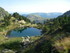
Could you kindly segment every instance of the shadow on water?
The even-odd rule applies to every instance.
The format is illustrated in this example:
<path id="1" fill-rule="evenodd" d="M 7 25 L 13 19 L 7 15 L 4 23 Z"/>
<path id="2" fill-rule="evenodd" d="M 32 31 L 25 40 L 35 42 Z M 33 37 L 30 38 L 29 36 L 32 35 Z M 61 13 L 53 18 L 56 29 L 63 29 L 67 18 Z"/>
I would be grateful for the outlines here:
<path id="1" fill-rule="evenodd" d="M 26 28 L 27 30 L 27 27 L 21 28 L 23 27 L 14 29 L 14 31 L 22 33 L 22 30 L 23 32 Z"/>

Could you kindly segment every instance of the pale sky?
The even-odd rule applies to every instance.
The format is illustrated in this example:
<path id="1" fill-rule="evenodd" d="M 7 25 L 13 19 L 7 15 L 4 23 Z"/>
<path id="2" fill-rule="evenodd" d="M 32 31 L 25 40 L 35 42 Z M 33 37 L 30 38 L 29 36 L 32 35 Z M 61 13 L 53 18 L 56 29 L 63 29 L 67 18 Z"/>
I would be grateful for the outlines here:
<path id="1" fill-rule="evenodd" d="M 50 12 L 62 12 L 63 13 L 69 10 L 70 10 L 70 0 L 0 0 L 0 7 L 4 8 L 5 10 L 11 13 L 13 12 L 17 12 L 21 13 L 25 12 L 28 13 L 41 12 L 49 13 Z"/>

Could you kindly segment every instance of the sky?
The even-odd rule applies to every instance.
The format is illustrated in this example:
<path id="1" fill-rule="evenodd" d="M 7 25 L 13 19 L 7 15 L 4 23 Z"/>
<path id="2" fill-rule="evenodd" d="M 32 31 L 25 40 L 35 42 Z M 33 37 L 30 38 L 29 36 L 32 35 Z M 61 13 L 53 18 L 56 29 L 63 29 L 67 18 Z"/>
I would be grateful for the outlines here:
<path id="1" fill-rule="evenodd" d="M 62 12 L 63 13 L 69 10 L 70 10 L 70 0 L 0 0 L 0 7 L 4 8 L 5 10 L 11 13 L 15 12 L 24 13 L 28 13 L 41 12 L 47 13 L 54 12 Z"/>

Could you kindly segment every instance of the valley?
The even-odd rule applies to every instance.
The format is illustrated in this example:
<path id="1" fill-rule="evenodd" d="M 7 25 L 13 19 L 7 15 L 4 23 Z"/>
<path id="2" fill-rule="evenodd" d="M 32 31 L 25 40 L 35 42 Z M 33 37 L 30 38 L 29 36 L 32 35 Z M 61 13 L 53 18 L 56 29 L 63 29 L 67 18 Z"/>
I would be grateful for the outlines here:
<path id="1" fill-rule="evenodd" d="M 12 14 L 11 14 L 6 11 L 1 7 L 0 8 L 0 53 L 69 53 L 70 51 L 70 40 L 69 42 L 70 38 L 70 11 L 68 11 L 63 14 L 61 14 L 55 18 L 56 17 L 48 18 L 42 17 L 40 14 L 34 13 L 26 16 L 22 15 L 20 15 L 20 14 L 16 12 Z"/>

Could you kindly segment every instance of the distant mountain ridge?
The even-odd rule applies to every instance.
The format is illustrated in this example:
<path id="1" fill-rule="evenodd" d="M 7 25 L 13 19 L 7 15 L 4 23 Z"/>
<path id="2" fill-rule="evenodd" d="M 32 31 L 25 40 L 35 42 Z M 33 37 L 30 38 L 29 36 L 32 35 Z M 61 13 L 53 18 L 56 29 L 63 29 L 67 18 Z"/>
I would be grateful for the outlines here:
<path id="1" fill-rule="evenodd" d="M 40 17 L 49 18 L 55 18 L 59 16 L 60 15 L 61 15 L 63 14 L 58 12 L 55 12 L 51 13 L 33 13 L 31 14 L 42 16 Z"/>
<path id="2" fill-rule="evenodd" d="M 48 19 L 55 18 L 59 16 L 60 15 L 62 15 L 62 13 L 57 13 L 59 12 L 55 13 L 57 12 L 53 13 L 36 13 L 24 14 L 22 15 L 24 16 L 31 20 L 33 22 L 34 20 L 37 24 L 38 22 L 42 23 Z"/>
<path id="3" fill-rule="evenodd" d="M 54 18 L 58 17 L 58 16 L 63 14 L 64 13 L 57 12 L 53 12 L 51 13 L 33 13 L 27 14 L 23 14 L 23 16 L 32 15 L 36 15 L 40 16 L 44 18 Z"/>
<path id="4" fill-rule="evenodd" d="M 26 16 L 27 18 L 33 22 L 38 23 L 42 23 L 46 20 L 48 19 L 42 17 L 38 15 L 34 15 L 30 14 Z"/>

